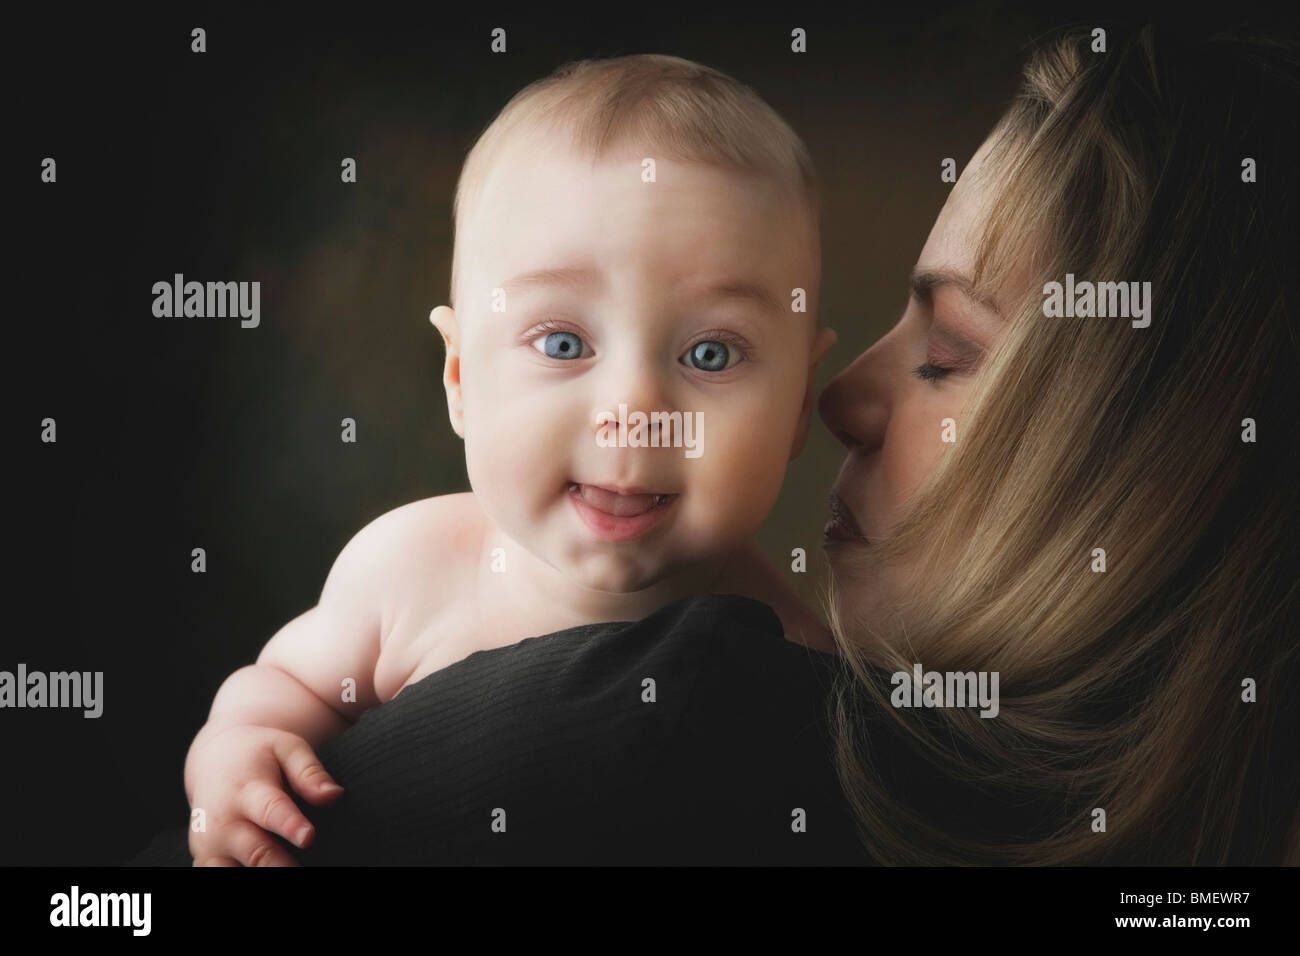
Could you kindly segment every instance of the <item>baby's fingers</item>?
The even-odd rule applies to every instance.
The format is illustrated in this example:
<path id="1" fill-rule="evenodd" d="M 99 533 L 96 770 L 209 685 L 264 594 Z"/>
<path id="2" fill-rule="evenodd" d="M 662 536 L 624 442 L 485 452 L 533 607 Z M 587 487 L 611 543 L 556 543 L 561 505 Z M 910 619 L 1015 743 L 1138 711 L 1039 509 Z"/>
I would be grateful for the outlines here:
<path id="1" fill-rule="evenodd" d="M 238 806 L 247 819 L 263 830 L 281 835 L 290 842 L 301 848 L 309 845 L 315 833 L 314 827 L 288 795 L 278 788 L 261 780 L 254 780 L 246 784 L 239 793 Z"/>
<path id="2" fill-rule="evenodd" d="M 299 866 L 298 862 L 280 845 L 270 833 L 245 821 L 231 827 L 225 837 L 225 843 L 231 855 L 245 866 Z"/>
<path id="3" fill-rule="evenodd" d="M 316 804 L 324 804 L 336 798 L 343 792 L 343 788 L 335 782 L 322 765 L 311 746 L 300 737 L 287 734 L 278 735 L 273 745 L 276 756 L 280 763 L 286 779 L 295 791 L 305 799 Z"/>

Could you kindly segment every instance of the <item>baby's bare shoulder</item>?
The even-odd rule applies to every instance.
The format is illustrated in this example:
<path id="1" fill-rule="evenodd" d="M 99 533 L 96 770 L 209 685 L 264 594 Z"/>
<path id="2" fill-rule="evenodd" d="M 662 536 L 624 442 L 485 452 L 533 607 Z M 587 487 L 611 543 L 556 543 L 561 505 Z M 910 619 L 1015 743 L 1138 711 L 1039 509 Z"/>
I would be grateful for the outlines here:
<path id="1" fill-rule="evenodd" d="M 413 560 L 420 561 L 426 558 L 438 560 L 450 555 L 462 557 L 469 553 L 477 553 L 482 541 L 485 517 L 473 493 L 459 493 L 431 497 L 404 504 L 381 515 L 364 527 L 357 537 L 364 549 L 388 564 L 395 560 L 402 564 Z"/>
<path id="2" fill-rule="evenodd" d="M 384 568 L 383 580 L 390 595 L 428 594 L 441 589 L 440 583 L 459 585 L 464 574 L 477 572 L 486 519 L 474 493 L 468 492 L 430 497 L 399 506 L 373 520 L 357 538 L 366 537 L 365 547 Z M 415 592 L 408 591 L 408 586 L 415 586 Z"/>
<path id="3" fill-rule="evenodd" d="M 377 657 L 373 661 L 373 692 L 378 703 L 388 701 L 404 683 L 408 674 L 427 655 L 430 636 L 444 633 L 461 618 L 465 596 L 475 594 L 471 575 L 477 574 L 485 519 L 472 492 L 427 498 L 399 506 L 370 521 L 347 543 L 325 588 L 369 609 L 378 621 Z"/>

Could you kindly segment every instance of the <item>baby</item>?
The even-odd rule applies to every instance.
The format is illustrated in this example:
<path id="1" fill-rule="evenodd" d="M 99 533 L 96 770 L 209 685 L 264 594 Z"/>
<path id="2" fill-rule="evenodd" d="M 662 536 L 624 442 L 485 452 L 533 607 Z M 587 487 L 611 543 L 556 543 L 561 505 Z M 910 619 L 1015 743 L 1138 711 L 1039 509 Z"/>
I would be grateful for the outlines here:
<path id="1" fill-rule="evenodd" d="M 749 89 L 712 70 L 671 56 L 634 56 L 572 65 L 516 94 L 468 155 L 457 190 L 450 304 L 430 314 L 445 343 L 444 383 L 452 427 L 464 444 L 471 491 L 412 502 L 375 519 L 342 548 L 316 605 L 276 632 L 256 661 L 225 680 L 186 760 L 185 779 L 190 805 L 204 810 L 206 830 L 189 834 L 196 864 L 288 864 L 294 861 L 269 832 L 306 847 L 315 831 L 284 790 L 285 781 L 305 799 L 320 806 L 342 793 L 315 756 L 315 748 L 410 685 L 472 653 L 586 623 L 639 619 L 680 597 L 709 592 L 752 595 L 775 608 L 790 638 L 825 651 L 833 648 L 824 627 L 759 551 L 752 537 L 776 501 L 787 464 L 804 445 L 812 406 L 815 368 L 836 337 L 816 321 L 820 276 L 819 199 L 806 149 L 787 125 Z"/>

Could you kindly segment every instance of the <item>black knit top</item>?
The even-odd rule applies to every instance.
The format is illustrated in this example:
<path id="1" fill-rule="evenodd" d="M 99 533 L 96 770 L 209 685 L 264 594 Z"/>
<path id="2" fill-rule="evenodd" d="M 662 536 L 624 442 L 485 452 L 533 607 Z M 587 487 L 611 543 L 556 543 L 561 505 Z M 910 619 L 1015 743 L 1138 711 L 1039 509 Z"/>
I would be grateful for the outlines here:
<path id="1" fill-rule="evenodd" d="M 312 847 L 290 851 L 305 865 L 625 864 L 806 865 L 871 863 L 858 841 L 832 766 L 824 706 L 838 659 L 784 639 L 779 617 L 765 604 L 732 594 L 681 599 L 638 621 L 581 626 L 479 653 L 422 678 L 319 749 L 319 756 L 346 793 L 328 809 L 298 802 L 318 832 Z M 190 864 L 182 830 L 160 835 L 134 865 Z"/>

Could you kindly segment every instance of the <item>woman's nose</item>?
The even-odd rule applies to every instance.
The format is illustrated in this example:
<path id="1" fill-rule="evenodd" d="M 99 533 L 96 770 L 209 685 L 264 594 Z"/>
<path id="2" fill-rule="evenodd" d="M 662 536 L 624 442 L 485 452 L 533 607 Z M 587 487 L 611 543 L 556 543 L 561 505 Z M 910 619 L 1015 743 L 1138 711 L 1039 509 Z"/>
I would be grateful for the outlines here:
<path id="1" fill-rule="evenodd" d="M 818 400 L 818 411 L 827 428 L 846 448 L 872 450 L 881 445 L 889 416 L 888 380 L 881 361 L 885 340 L 883 339 L 862 354 L 827 385 Z"/>

